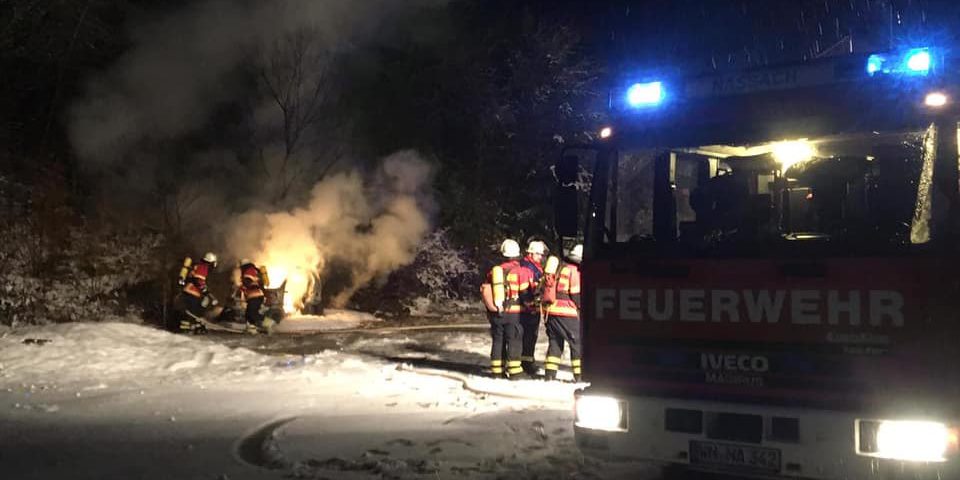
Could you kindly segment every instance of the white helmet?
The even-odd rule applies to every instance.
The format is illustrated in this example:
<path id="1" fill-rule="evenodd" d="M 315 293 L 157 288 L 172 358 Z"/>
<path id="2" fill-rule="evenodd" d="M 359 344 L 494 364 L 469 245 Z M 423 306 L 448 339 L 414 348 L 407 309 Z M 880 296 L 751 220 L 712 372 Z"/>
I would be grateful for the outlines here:
<path id="1" fill-rule="evenodd" d="M 203 261 L 204 261 L 211 264 L 216 265 L 217 261 L 217 255 L 212 252 L 207 252 L 203 257 Z"/>
<path id="2" fill-rule="evenodd" d="M 239 263 L 241 266 L 250 264 L 254 263 L 248 258 L 242 258 L 239 262 Z"/>
<path id="3" fill-rule="evenodd" d="M 583 244 L 576 244 L 570 251 L 568 255 L 569 260 L 575 263 L 579 263 L 582 261 L 583 253 Z"/>
<path id="4" fill-rule="evenodd" d="M 527 253 L 545 255 L 547 251 L 546 245 L 543 241 L 535 240 L 528 243 Z"/>
<path id="5" fill-rule="evenodd" d="M 503 256 L 507 258 L 516 258 L 520 256 L 520 248 L 518 243 L 514 240 L 510 239 L 505 239 L 502 243 L 500 247 L 500 251 Z"/>

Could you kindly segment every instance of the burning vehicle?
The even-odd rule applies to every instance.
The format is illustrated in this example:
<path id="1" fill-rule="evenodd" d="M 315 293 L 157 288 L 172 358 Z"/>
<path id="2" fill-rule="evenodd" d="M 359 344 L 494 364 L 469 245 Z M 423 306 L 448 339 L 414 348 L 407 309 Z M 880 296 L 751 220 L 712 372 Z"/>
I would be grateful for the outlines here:
<path id="1" fill-rule="evenodd" d="M 319 274 L 315 271 L 300 267 L 289 268 L 280 266 L 269 267 L 265 265 L 259 265 L 265 301 L 260 311 L 268 321 L 267 325 L 272 326 L 291 316 L 308 315 L 323 315 L 321 280 Z M 205 310 L 204 317 L 198 319 L 205 328 L 223 331 L 243 332 L 247 329 L 244 313 L 247 307 L 246 301 L 241 293 L 241 270 L 237 268 L 231 272 L 231 293 L 226 304 L 221 304 L 212 294 L 206 293 L 200 301 Z M 188 257 L 184 260 L 180 275 L 182 285 L 193 260 Z"/>

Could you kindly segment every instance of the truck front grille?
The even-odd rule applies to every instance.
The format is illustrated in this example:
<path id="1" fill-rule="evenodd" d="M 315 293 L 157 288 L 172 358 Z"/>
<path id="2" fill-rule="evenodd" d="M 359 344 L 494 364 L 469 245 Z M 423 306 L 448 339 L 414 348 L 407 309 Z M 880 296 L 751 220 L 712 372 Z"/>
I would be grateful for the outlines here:
<path id="1" fill-rule="evenodd" d="M 753 415 L 729 413 L 706 413 L 706 435 L 708 439 L 760 444 L 763 437 L 763 417 L 759 415 Z"/>

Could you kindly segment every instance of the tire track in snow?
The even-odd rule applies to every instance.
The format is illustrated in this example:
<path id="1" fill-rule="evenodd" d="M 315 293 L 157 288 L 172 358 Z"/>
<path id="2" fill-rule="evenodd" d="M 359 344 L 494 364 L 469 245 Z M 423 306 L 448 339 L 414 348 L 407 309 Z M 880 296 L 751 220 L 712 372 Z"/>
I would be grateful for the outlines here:
<path id="1" fill-rule="evenodd" d="M 285 468 L 287 463 L 275 445 L 275 434 L 278 429 L 298 418 L 294 416 L 273 421 L 259 427 L 239 439 L 234 446 L 234 456 L 241 462 L 252 466 L 274 470 Z"/>

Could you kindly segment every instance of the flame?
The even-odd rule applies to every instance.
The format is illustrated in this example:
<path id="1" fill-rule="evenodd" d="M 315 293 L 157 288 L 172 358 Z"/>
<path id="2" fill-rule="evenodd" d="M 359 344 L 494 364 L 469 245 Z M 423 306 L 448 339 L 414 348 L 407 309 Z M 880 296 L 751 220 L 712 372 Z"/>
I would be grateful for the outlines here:
<path id="1" fill-rule="evenodd" d="M 270 282 L 267 289 L 278 289 L 283 285 L 285 289 L 283 293 L 283 308 L 285 313 L 290 314 L 300 313 L 304 307 L 304 301 L 311 292 L 312 286 L 311 279 L 313 275 L 311 271 L 300 266 L 293 266 L 281 264 L 266 265 Z"/>

